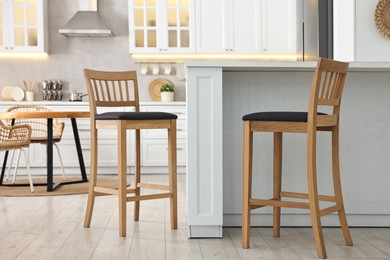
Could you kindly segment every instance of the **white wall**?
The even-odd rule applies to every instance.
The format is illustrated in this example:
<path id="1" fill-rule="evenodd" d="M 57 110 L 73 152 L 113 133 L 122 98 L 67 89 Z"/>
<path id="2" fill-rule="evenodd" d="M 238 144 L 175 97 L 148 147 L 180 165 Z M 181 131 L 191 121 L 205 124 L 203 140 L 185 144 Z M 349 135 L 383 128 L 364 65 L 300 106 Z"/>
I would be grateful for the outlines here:
<path id="1" fill-rule="evenodd" d="M 78 9 L 78 1 L 48 0 L 49 16 L 49 57 L 45 59 L 9 58 L 0 58 L 0 90 L 7 85 L 17 85 L 22 86 L 22 80 L 40 82 L 44 80 L 56 79 L 65 81 L 65 87 L 66 91 L 71 90 L 86 91 L 82 70 L 86 68 L 102 70 L 140 70 L 140 64 L 135 63 L 132 59 L 129 53 L 128 24 L 128 0 L 105 1 L 99 0 L 99 11 L 102 16 L 115 35 L 114 37 L 66 37 L 58 33 L 58 29 L 64 25 L 75 13 Z M 148 93 L 148 84 L 157 77 L 163 77 L 169 79 L 176 87 L 175 100 L 185 100 L 185 81 L 178 81 L 175 76 L 167 76 L 163 75 L 155 76 L 143 76 L 139 74 L 140 97 L 142 101 L 147 101 L 151 99 Z"/>
<path id="2" fill-rule="evenodd" d="M 378 0 L 342 0 L 334 1 L 334 58 L 337 59 L 347 61 L 373 61 L 390 62 L 390 40 L 381 35 L 377 28 L 376 29 L 374 18 L 375 10 Z"/>
<path id="3" fill-rule="evenodd" d="M 390 61 L 390 39 L 383 36 L 377 29 L 375 25 L 374 14 L 375 16 L 375 10 L 378 0 L 356 0 L 356 61 Z"/>

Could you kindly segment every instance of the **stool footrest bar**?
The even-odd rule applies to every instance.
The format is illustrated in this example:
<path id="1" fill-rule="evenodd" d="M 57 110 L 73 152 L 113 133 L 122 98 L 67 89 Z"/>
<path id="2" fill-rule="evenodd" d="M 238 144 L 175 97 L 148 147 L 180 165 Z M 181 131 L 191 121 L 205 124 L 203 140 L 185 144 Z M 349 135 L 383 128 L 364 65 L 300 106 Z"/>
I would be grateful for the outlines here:
<path id="1" fill-rule="evenodd" d="M 161 193 L 161 194 L 143 195 L 135 197 L 127 197 L 126 200 L 127 202 L 134 201 L 148 200 L 164 198 L 170 198 L 172 197 L 172 193 Z"/>
<path id="2" fill-rule="evenodd" d="M 298 199 L 309 199 L 308 194 L 305 193 L 289 192 L 282 191 L 280 194 L 281 197 L 295 198 Z M 336 202 L 336 200 L 335 196 L 319 195 L 318 194 L 318 199 L 321 201 Z"/>
<path id="3" fill-rule="evenodd" d="M 309 204 L 307 203 L 294 202 L 286 201 L 281 201 L 272 199 L 268 200 L 256 199 L 250 199 L 249 202 L 250 205 L 259 206 L 264 206 L 283 207 L 298 208 L 305 209 L 309 209 Z"/>
<path id="4" fill-rule="evenodd" d="M 339 206 L 336 205 L 320 210 L 320 215 L 321 217 L 332 213 L 334 212 L 338 212 L 336 211 L 340 210 Z"/>
<path id="5" fill-rule="evenodd" d="M 118 195 L 118 191 L 117 189 L 101 187 L 94 187 L 94 192 L 101 193 L 103 195 Z"/>
<path id="6" fill-rule="evenodd" d="M 118 195 L 118 189 L 102 187 L 94 187 L 94 192 L 97 193 L 96 196 L 113 195 Z M 127 189 L 126 191 L 127 195 L 129 193 L 135 193 L 136 190 L 134 189 Z"/>
<path id="7" fill-rule="evenodd" d="M 170 189 L 168 185 L 151 184 L 147 183 L 138 183 L 137 186 L 139 188 L 147 188 L 152 189 L 165 190 L 169 191 Z"/>

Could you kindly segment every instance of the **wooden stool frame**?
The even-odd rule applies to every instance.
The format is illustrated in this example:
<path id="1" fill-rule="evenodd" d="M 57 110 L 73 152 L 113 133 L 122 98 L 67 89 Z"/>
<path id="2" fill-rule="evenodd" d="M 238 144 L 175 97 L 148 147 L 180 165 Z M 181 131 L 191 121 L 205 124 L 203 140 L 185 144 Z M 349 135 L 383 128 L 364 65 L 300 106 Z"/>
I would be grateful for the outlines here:
<path id="1" fill-rule="evenodd" d="M 89 227 L 91 222 L 93 209 L 95 200 L 95 196 L 110 195 L 117 195 L 119 202 L 119 235 L 122 237 L 126 236 L 126 206 L 127 202 L 134 201 L 134 220 L 139 221 L 140 205 L 140 201 L 145 200 L 168 198 L 170 199 L 170 206 L 171 228 L 177 230 L 177 175 L 176 140 L 176 119 L 128 120 L 95 120 L 97 113 L 97 107 L 134 107 L 134 112 L 139 112 L 139 101 L 137 76 L 135 71 L 117 72 L 110 72 L 96 71 L 85 69 L 84 72 L 88 90 L 91 116 L 91 165 L 90 182 L 87 207 L 84 224 L 84 227 Z M 168 133 L 168 157 L 169 185 L 164 185 L 145 183 L 141 183 L 141 172 L 140 129 L 167 129 Z M 118 137 L 118 189 L 112 189 L 96 186 L 97 179 L 98 155 L 98 129 L 116 129 Z M 127 188 L 127 138 L 126 134 L 127 130 L 135 130 L 135 184 L 134 188 Z M 166 192 L 155 194 L 145 195 L 141 195 L 141 188 L 164 190 Z M 135 194 L 132 196 L 127 196 L 127 194 Z"/>
<path id="2" fill-rule="evenodd" d="M 348 226 L 343 202 L 340 178 L 339 153 L 339 117 L 341 100 L 348 64 L 331 60 L 320 58 L 317 65 L 311 89 L 307 122 L 273 121 L 243 121 L 243 179 L 242 210 L 242 248 L 249 248 L 250 242 L 250 210 L 271 205 L 273 208 L 273 233 L 275 237 L 280 237 L 280 208 L 285 207 L 309 209 L 311 218 L 315 243 L 319 258 L 327 258 L 322 230 L 321 217 L 337 211 L 346 244 L 352 247 L 352 241 Z M 282 141 L 284 132 L 291 133 L 307 133 L 307 163 L 308 185 L 308 194 L 282 191 Z M 252 172 L 253 150 L 253 132 L 274 132 L 274 138 L 274 170 L 273 198 L 268 200 L 252 198 Z M 319 195 L 317 188 L 316 163 L 316 131 L 330 131 L 332 135 L 332 165 L 334 192 L 334 196 Z M 333 106 L 333 113 L 329 115 L 317 115 L 318 106 Z M 308 199 L 309 203 L 282 201 L 282 197 L 302 199 Z M 333 202 L 335 205 L 320 210 L 319 201 Z"/>

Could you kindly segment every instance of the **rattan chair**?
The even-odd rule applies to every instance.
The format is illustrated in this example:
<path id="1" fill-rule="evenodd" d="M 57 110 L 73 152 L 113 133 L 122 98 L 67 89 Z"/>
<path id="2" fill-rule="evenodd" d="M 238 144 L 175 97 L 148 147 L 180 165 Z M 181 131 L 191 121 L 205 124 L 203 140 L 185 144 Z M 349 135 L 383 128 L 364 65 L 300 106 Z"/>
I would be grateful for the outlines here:
<path id="1" fill-rule="evenodd" d="M 348 63 L 341 62 L 320 58 L 318 61 L 312 84 L 308 112 L 257 112 L 243 116 L 243 173 L 242 244 L 243 248 L 249 248 L 250 240 L 250 212 L 258 207 L 273 206 L 274 236 L 280 237 L 280 208 L 285 207 L 305 209 L 310 209 L 314 239 L 319 258 L 326 258 L 326 253 L 322 230 L 321 217 L 337 211 L 346 245 L 352 246 L 352 241 L 347 222 L 343 201 L 340 177 L 339 154 L 339 122 L 341 98 L 348 67 Z M 307 135 L 307 159 L 308 193 L 289 192 L 282 189 L 282 141 L 283 133 L 302 133 Z M 274 172 L 273 183 L 274 191 L 273 198 L 268 200 L 264 199 L 252 198 L 253 134 L 254 132 L 272 132 L 274 137 Z M 318 195 L 316 165 L 316 139 L 317 131 L 326 131 L 331 133 L 332 139 L 332 170 L 334 190 L 334 196 Z M 325 106 L 333 108 L 333 112 L 329 114 L 321 113 L 317 110 L 319 106 Z M 334 205 L 320 210 L 319 201 L 332 202 Z M 308 203 L 289 201 L 281 198 L 308 199 Z"/>
<path id="2" fill-rule="evenodd" d="M 134 221 L 139 220 L 140 201 L 153 199 L 170 198 L 171 229 L 177 229 L 177 184 L 176 133 L 176 123 L 177 115 L 163 112 L 139 112 L 139 101 L 137 75 L 135 71 L 113 72 L 96 71 L 84 69 L 84 73 L 87 85 L 89 100 L 91 119 L 91 153 L 90 184 L 87 207 L 84 224 L 84 228 L 90 226 L 94 204 L 95 196 L 112 194 L 118 196 L 119 204 L 119 234 L 121 237 L 126 236 L 126 203 L 132 201 L 135 203 L 134 212 Z M 169 174 L 169 185 L 164 185 L 141 182 L 140 133 L 141 129 L 166 129 L 168 134 L 168 144 L 167 151 Z M 117 133 L 118 145 L 118 189 L 111 189 L 97 186 L 98 149 L 98 130 L 113 130 Z M 131 188 L 127 189 L 127 130 L 135 130 L 136 163 L 135 168 L 135 185 Z M 125 108 L 129 108 L 128 112 L 112 112 L 98 113 L 100 107 Z M 157 194 L 141 194 L 141 188 L 163 190 Z M 128 192 L 134 194 L 133 196 L 127 196 Z M 134 108 L 134 113 L 129 110 Z"/>
<path id="3" fill-rule="evenodd" d="M 31 139 L 31 144 L 38 144 L 47 145 L 47 119 L 43 118 L 18 118 L 14 121 L 13 125 L 17 125 L 26 124 L 30 125 L 32 130 Z M 59 158 L 63 178 L 65 179 L 65 173 L 63 165 L 62 159 L 59 148 L 57 144 L 61 141 L 64 129 L 65 123 L 63 122 L 59 122 L 58 119 L 53 119 L 53 144 L 56 148 L 57 153 Z M 8 108 L 6 112 L 34 112 L 38 111 L 46 112 L 51 110 L 47 108 L 42 106 L 32 105 L 19 105 Z M 14 182 L 17 172 L 20 153 L 18 153 L 17 158 L 15 165 L 14 175 L 13 180 Z M 12 164 L 14 157 L 14 151 L 11 157 L 11 162 L 7 174 L 6 178 L 8 180 L 11 169 Z M 7 124 L 11 125 L 11 119 L 9 119 Z"/>
<path id="4" fill-rule="evenodd" d="M 25 158 L 28 174 L 31 192 L 34 192 L 33 182 L 31 176 L 28 157 L 28 154 L 24 148 L 28 148 L 30 144 L 30 140 L 32 131 L 31 127 L 28 125 L 24 125 L 8 126 L 4 125 L 2 121 L 0 121 L 0 151 L 4 151 L 15 150 L 23 151 Z"/>

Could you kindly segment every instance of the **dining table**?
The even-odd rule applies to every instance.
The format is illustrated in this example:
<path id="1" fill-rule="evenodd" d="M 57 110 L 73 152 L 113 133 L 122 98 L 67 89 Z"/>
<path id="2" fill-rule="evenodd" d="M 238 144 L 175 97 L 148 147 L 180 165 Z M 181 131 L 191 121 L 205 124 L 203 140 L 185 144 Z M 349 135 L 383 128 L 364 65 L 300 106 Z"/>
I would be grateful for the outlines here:
<path id="1" fill-rule="evenodd" d="M 51 192 L 61 185 L 65 185 L 84 182 L 88 182 L 85 167 L 81 146 L 76 119 L 79 118 L 89 118 L 91 113 L 84 111 L 35 111 L 33 112 L 0 112 L 0 119 L 6 119 L 11 120 L 11 125 L 15 123 L 15 119 L 26 118 L 32 119 L 33 118 L 41 118 L 47 119 L 47 182 L 43 183 L 33 184 L 36 185 L 47 185 L 47 191 Z M 67 118 L 71 120 L 72 127 L 75 144 L 77 152 L 78 158 L 81 174 L 81 179 L 73 181 L 65 181 L 54 183 L 53 180 L 53 118 Z M 15 186 L 28 185 L 30 184 L 4 184 L 3 181 L 9 151 L 6 151 L 4 156 L 3 165 L 0 178 L 0 185 Z"/>

